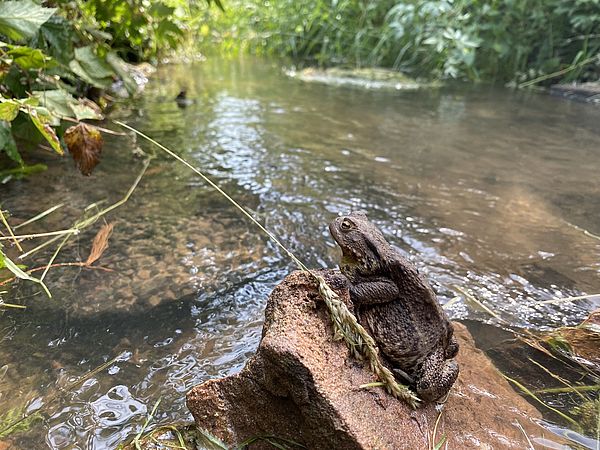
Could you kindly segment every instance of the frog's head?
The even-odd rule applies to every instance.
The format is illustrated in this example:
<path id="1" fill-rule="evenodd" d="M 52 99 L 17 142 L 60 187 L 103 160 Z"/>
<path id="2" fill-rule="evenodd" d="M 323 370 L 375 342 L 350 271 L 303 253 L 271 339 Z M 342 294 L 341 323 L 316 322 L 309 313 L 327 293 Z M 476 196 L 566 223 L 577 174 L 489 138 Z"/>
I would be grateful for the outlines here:
<path id="1" fill-rule="evenodd" d="M 389 246 L 383 235 L 377 227 L 369 221 L 365 213 L 361 212 L 353 212 L 347 215 L 338 217 L 328 225 L 332 236 L 342 250 L 342 259 L 340 265 L 341 272 L 351 280 L 353 280 L 360 276 L 383 274 L 385 263 L 383 259 L 385 251 Z"/>

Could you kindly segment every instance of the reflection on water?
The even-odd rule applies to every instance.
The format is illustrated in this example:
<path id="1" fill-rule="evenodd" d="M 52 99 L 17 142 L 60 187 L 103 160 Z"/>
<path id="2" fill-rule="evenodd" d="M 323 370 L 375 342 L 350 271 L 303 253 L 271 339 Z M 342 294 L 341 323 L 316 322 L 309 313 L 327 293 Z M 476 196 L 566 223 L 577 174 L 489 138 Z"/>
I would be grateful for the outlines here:
<path id="1" fill-rule="evenodd" d="M 449 87 L 431 91 L 385 92 L 307 84 L 287 78 L 273 65 L 248 61 L 162 67 L 140 100 L 119 108 L 115 115 L 149 134 L 199 166 L 250 209 L 310 267 L 335 266 L 338 255 L 325 226 L 336 214 L 352 209 L 365 209 L 392 241 L 427 273 L 444 303 L 456 295 L 456 286 L 467 288 L 514 326 L 539 329 L 577 323 L 600 303 L 600 298 L 560 305 L 539 305 L 539 300 L 599 291 L 600 242 L 580 230 L 600 234 L 600 186 L 597 181 L 600 112 L 593 106 L 499 89 Z M 42 407 L 43 422 L 34 422 L 29 432 L 14 436 L 16 448 L 110 448 L 138 432 L 157 399 L 162 398 L 156 421 L 187 419 L 183 395 L 195 383 L 239 370 L 259 342 L 266 295 L 294 266 L 218 195 L 180 165 L 160 155 L 129 202 L 108 218 L 116 227 L 100 264 L 113 272 L 56 268 L 47 277 L 55 298 L 46 300 L 31 286 L 18 286 L 7 295 L 10 301 L 28 305 L 27 311 L 2 311 L 0 366 L 9 366 L 0 381 L 0 400 L 7 410 L 24 405 L 33 411 Z M 117 201 L 129 187 L 141 165 L 130 152 L 136 145 L 153 152 L 145 143 L 109 135 L 103 161 L 92 178 L 81 178 L 66 161 L 53 161 L 47 174 L 2 187 L 2 202 L 18 220 L 28 218 L 48 206 L 64 202 L 66 206 L 30 230 L 64 229 L 88 204 L 104 199 Z M 450 307 L 452 318 L 467 320 L 476 338 L 488 349 L 501 344 L 504 334 L 493 318 L 460 300 Z M 95 230 L 88 230 L 60 254 L 63 262 L 86 258 Z M 71 389 L 76 378 L 116 357 L 113 364 Z M 182 109 L 172 100 L 184 86 L 194 102 Z M 510 367 L 501 350 L 493 354 L 500 366 Z M 37 266 L 47 259 L 28 262 Z"/>

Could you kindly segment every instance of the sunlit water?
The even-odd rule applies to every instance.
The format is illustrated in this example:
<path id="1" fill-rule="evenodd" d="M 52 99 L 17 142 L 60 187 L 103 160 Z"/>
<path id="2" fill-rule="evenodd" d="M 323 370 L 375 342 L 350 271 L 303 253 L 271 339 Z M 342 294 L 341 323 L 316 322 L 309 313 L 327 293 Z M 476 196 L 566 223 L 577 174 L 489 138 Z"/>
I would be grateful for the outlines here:
<path id="1" fill-rule="evenodd" d="M 325 226 L 336 214 L 354 209 L 364 209 L 399 249 L 409 255 L 429 277 L 444 304 L 457 295 L 457 286 L 468 289 L 507 322 L 535 330 L 577 323 L 599 304 L 600 298 L 561 305 L 538 305 L 540 300 L 600 291 L 600 242 L 582 231 L 600 234 L 600 184 L 597 177 L 600 158 L 600 109 L 547 96 L 486 87 L 457 87 L 407 92 L 307 84 L 286 77 L 277 65 L 249 61 L 222 63 L 211 61 L 190 66 L 164 66 L 153 78 L 140 100 L 116 107 L 113 115 L 149 134 L 202 169 L 250 210 L 310 267 L 335 267 L 338 254 Z M 0 381 L 0 413 L 25 406 L 28 411 L 40 409 L 42 420 L 30 424 L 28 431 L 11 437 L 16 448 L 108 449 L 137 433 L 160 397 L 155 423 L 188 419 L 183 394 L 198 382 L 239 371 L 259 343 L 265 301 L 272 288 L 294 268 L 290 260 L 222 198 L 187 169 L 160 153 L 128 203 L 105 218 L 115 225 L 109 248 L 97 264 L 113 271 L 53 268 L 46 279 L 54 297 L 48 300 L 35 286 L 21 284 L 4 295 L 5 301 L 27 305 L 26 311 L 5 310 L 0 313 L 0 366 L 9 366 Z M 30 157 L 48 162 L 50 169 L 42 175 L 1 186 L 2 207 L 11 211 L 15 224 L 54 204 L 66 203 L 60 210 L 23 233 L 68 228 L 89 204 L 107 199 L 101 208 L 122 198 L 143 165 L 132 153 L 136 146 L 154 152 L 148 143 L 107 135 L 102 162 L 90 179 L 76 173 L 70 160 L 37 153 Z M 495 355 L 495 362 L 516 376 L 526 376 L 527 359 L 505 360 L 502 341 L 509 336 L 492 316 L 461 298 L 448 309 L 454 319 L 465 320 L 481 345 Z M 65 247 L 56 261 L 68 262 L 86 258 L 98 224 Z M 117 357 L 110 365 L 80 384 L 70 385 L 78 377 Z M 181 109 L 172 99 L 185 87 L 193 103 Z M 54 249 L 25 262 L 32 267 L 45 264 Z"/>

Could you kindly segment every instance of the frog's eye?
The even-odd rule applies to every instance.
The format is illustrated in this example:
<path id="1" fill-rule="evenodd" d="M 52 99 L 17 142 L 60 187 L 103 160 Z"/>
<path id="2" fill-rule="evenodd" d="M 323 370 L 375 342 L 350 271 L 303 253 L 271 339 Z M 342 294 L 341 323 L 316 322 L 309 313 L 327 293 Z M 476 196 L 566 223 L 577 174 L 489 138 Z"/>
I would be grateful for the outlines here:
<path id="1" fill-rule="evenodd" d="M 340 226 L 343 231 L 347 231 L 352 229 L 354 227 L 354 223 L 349 219 L 348 218 L 344 218 Z"/>

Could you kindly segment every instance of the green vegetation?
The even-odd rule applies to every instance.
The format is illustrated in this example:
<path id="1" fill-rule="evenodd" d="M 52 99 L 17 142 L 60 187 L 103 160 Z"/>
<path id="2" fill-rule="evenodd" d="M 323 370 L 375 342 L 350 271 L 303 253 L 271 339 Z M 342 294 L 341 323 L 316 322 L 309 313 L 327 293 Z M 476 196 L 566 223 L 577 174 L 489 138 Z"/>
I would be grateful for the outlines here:
<path id="1" fill-rule="evenodd" d="M 596 80 L 600 73 L 600 2 L 595 0 L 388 0 L 373 2 L 354 0 L 311 0 L 304 2 L 289 0 L 231 0 L 225 14 L 213 14 L 214 31 L 205 34 L 204 41 L 209 49 L 215 42 L 228 52 L 247 51 L 252 53 L 290 57 L 301 64 L 325 66 L 343 65 L 352 67 L 379 66 L 397 69 L 413 76 L 433 78 L 454 78 L 478 81 L 520 82 L 561 71 L 562 80 Z"/>
<path id="2" fill-rule="evenodd" d="M 30 0 L 0 2 L 0 152 L 13 161 L 11 168 L 5 159 L 0 159 L 4 170 L 0 171 L 0 178 L 4 183 L 7 178 L 22 176 L 36 170 L 25 165 L 22 151 L 43 144 L 61 156 L 67 148 L 74 153 L 69 141 L 63 139 L 67 124 L 87 119 L 102 119 L 102 109 L 109 102 L 103 93 L 111 88 L 121 95 L 134 95 L 138 88 L 130 65 L 125 62 L 155 61 L 187 43 L 204 13 L 207 3 L 182 0 L 147 1 L 143 0 L 89 1 L 74 1 L 60 0 L 46 3 L 54 6 L 48 7 Z M 70 141 L 80 141 L 83 129 L 88 136 L 94 132 L 80 127 Z M 85 166 L 82 172 L 88 175 L 92 168 Z M 96 138 L 96 154 L 101 145 Z M 219 0 L 213 0 L 220 6 Z"/>

